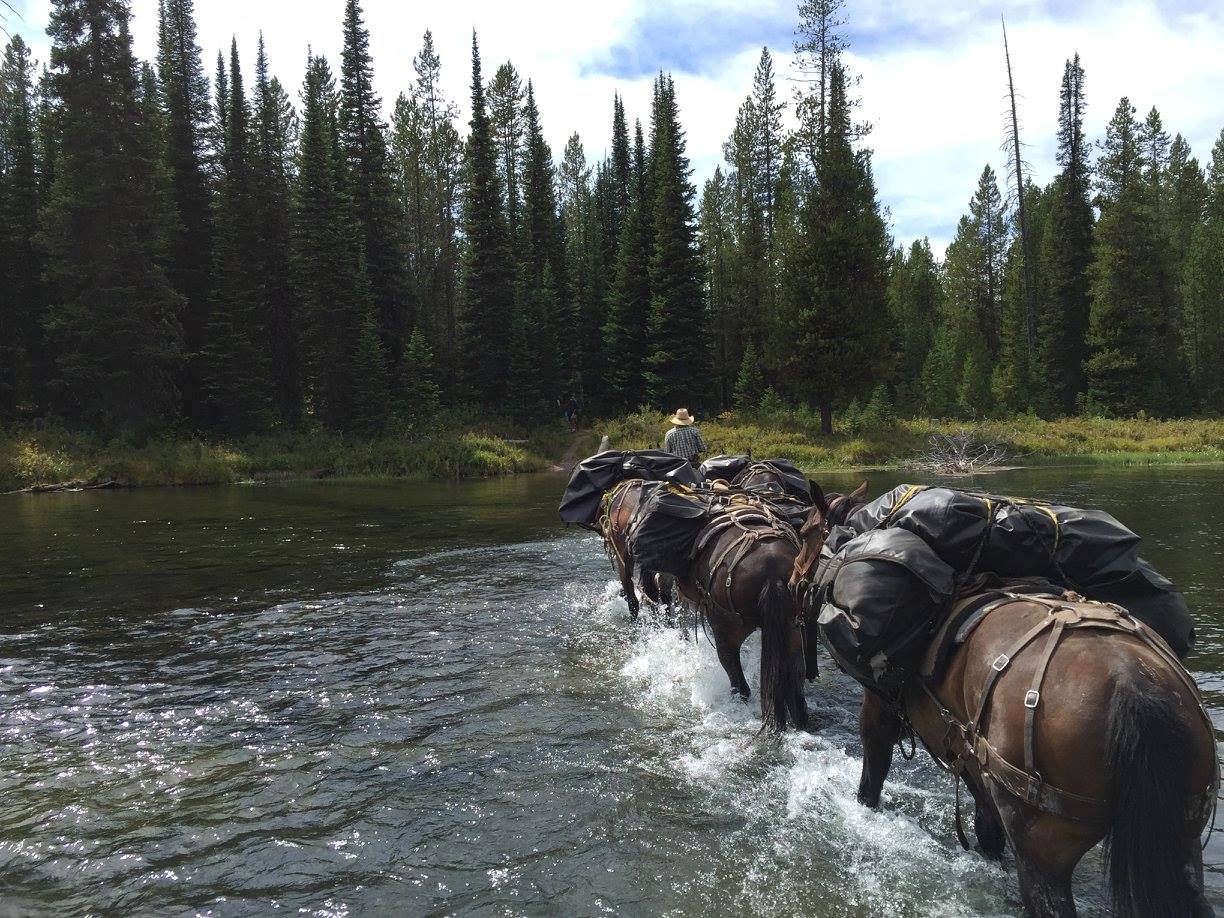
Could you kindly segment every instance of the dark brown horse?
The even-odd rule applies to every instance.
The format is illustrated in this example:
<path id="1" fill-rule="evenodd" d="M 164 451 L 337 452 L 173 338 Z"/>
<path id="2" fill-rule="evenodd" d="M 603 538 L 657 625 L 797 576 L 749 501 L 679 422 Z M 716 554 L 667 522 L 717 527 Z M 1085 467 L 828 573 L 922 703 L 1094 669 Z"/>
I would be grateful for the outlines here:
<path id="1" fill-rule="evenodd" d="M 975 801 L 975 828 L 979 846 L 985 854 L 999 857 L 1007 840 L 1013 847 L 1025 910 L 1032 916 L 1075 916 L 1071 885 L 1073 869 L 1087 851 L 1102 839 L 1107 845 L 1109 888 L 1116 913 L 1123 916 L 1205 916 L 1213 914 L 1203 895 L 1200 834 L 1208 822 L 1218 786 L 1214 735 L 1194 682 L 1161 638 L 1122 610 L 1069 595 L 1034 597 L 1012 594 L 995 603 L 932 679 L 913 674 L 892 702 L 866 690 L 859 717 L 864 759 L 858 799 L 867 806 L 877 807 L 895 746 L 910 725 L 940 765 L 953 773 L 958 791 L 957 830 L 959 825 L 959 779 L 963 777 Z M 831 525 L 843 521 L 857 500 L 837 495 L 829 502 L 820 497 L 803 534 L 804 544 L 792 585 L 810 573 Z"/>
<path id="2" fill-rule="evenodd" d="M 694 558 L 686 576 L 678 580 L 680 592 L 701 611 L 710 628 L 718 657 L 730 681 L 732 692 L 747 701 L 751 693 L 740 661 L 740 647 L 754 630 L 762 629 L 761 662 L 761 711 L 766 726 L 782 730 L 790 726 L 802 729 L 807 727 L 807 711 L 803 691 L 805 668 L 804 631 L 787 585 L 800 546 L 795 530 L 764 503 L 741 498 L 700 533 Z"/>
<path id="3" fill-rule="evenodd" d="M 630 525 L 642 501 L 646 480 L 630 479 L 619 483 L 605 495 L 599 526 L 632 617 L 636 619 L 641 609 L 634 580 L 635 562 L 629 546 L 628 537 Z M 670 589 L 664 585 L 659 574 L 641 570 L 640 577 L 642 591 L 650 602 L 657 606 L 670 604 Z"/>

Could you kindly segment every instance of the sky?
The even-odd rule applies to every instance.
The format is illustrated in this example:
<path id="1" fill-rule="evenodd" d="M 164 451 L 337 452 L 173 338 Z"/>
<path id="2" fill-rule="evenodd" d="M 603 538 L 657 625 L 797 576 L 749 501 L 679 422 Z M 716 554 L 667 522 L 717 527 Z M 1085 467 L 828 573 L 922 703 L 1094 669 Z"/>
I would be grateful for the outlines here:
<path id="1" fill-rule="evenodd" d="M 944 250 L 987 162 L 1003 176 L 1006 87 L 1000 21 L 1006 15 L 1023 135 L 1034 180 L 1043 184 L 1053 177 L 1059 85 L 1065 60 L 1078 51 L 1086 72 L 1087 131 L 1098 139 L 1122 95 L 1129 97 L 1142 117 L 1152 105 L 1158 106 L 1169 134 L 1181 132 L 1204 163 L 1224 124 L 1224 4 L 1218 0 L 1013 0 L 847 0 L 848 66 L 858 75 L 862 114 L 874 127 L 865 142 L 872 150 L 878 192 L 897 242 L 928 236 L 938 253 Z M 673 73 L 697 187 L 714 172 L 764 45 L 773 53 L 782 95 L 789 100 L 796 87 L 791 62 L 797 16 L 795 0 L 563 0 L 450 0 L 428 3 L 397 0 L 363 0 L 374 58 L 376 84 L 388 109 L 413 80 L 412 61 L 428 28 L 442 57 L 444 85 L 467 119 L 472 28 L 477 29 L 486 78 L 506 59 L 533 81 L 547 137 L 558 159 L 569 134 L 579 132 L 589 161 L 603 157 L 609 144 L 613 92 L 623 95 L 630 119 L 648 120 L 651 80 L 660 69 Z M 257 33 L 263 29 L 273 70 L 297 97 L 308 46 L 337 64 L 344 0 L 195 0 L 199 32 L 209 74 L 217 53 L 236 35 L 247 70 L 253 63 Z M 28 39 L 40 61 L 47 58 L 46 24 L 51 0 L 16 0 L 4 26 Z M 132 0 L 137 55 L 152 57 L 156 30 L 156 0 Z"/>

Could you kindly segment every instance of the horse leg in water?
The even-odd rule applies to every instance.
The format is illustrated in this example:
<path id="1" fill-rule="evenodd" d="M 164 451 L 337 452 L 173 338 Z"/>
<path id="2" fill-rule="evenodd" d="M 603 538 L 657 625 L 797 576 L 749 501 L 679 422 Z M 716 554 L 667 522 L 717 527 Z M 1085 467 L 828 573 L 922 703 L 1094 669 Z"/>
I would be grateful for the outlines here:
<path id="1" fill-rule="evenodd" d="M 746 701 L 750 698 L 751 691 L 744 674 L 740 657 L 740 650 L 750 631 L 744 627 L 742 623 L 730 623 L 717 614 L 707 616 L 719 660 L 731 683 L 732 692 Z"/>
<path id="2" fill-rule="evenodd" d="M 640 608 L 639 601 L 637 597 L 633 574 L 634 562 L 631 556 L 626 555 L 623 560 L 619 555 L 616 559 L 616 566 L 623 594 L 628 606 L 632 619 L 638 618 Z"/>
<path id="3" fill-rule="evenodd" d="M 873 692 L 865 691 L 860 713 L 860 732 L 864 758 L 858 794 L 859 803 L 874 809 L 878 807 L 883 786 L 890 768 L 894 750 L 902 732 L 902 722 L 895 712 L 888 707 L 880 696 Z M 997 858 L 1001 856 L 1005 845 L 1004 831 L 992 801 L 986 793 L 970 776 L 965 775 L 966 782 L 975 800 L 974 828 L 980 850 L 987 856 Z"/>
<path id="4" fill-rule="evenodd" d="M 863 763 L 857 797 L 860 803 L 873 809 L 878 807 L 882 789 L 891 765 L 894 747 L 900 737 L 902 729 L 901 721 L 880 696 L 873 692 L 864 690 L 859 721 L 861 742 L 863 747 Z"/>

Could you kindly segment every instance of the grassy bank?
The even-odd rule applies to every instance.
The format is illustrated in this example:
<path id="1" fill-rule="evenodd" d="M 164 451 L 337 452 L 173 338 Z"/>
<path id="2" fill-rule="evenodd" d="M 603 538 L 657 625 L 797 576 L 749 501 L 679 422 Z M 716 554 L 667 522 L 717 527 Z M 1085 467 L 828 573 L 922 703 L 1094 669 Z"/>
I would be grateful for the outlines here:
<path id="1" fill-rule="evenodd" d="M 289 433 L 229 441 L 214 441 L 168 436 L 136 446 L 63 431 L 0 431 L 0 492 L 72 481 L 93 482 L 112 480 L 123 486 L 214 484 L 256 479 L 327 477 L 378 477 L 420 479 L 472 478 L 548 469 L 572 444 L 574 434 L 560 426 L 534 431 L 518 443 L 513 431 L 492 427 L 447 430 L 425 438 L 391 438 L 354 442 L 326 433 Z"/>
<path id="2" fill-rule="evenodd" d="M 578 459 L 595 451 L 599 434 L 607 433 L 616 449 L 658 447 L 668 424 L 664 413 L 641 412 L 604 423 L 577 438 L 561 424 L 542 428 L 525 435 L 495 424 L 453 426 L 426 438 L 389 438 L 353 442 L 324 432 L 282 434 L 228 441 L 167 437 L 136 446 L 58 430 L 0 432 L 0 492 L 61 483 L 113 481 L 123 486 L 211 484 L 263 479 L 327 477 L 376 477 L 433 480 L 483 477 L 549 469 L 572 450 Z M 777 411 L 759 415 L 728 414 L 699 421 L 712 453 L 740 453 L 792 459 L 806 471 L 898 466 L 922 452 L 932 434 L 968 429 L 979 439 L 1000 443 L 1018 464 L 1155 464 L 1224 461 L 1224 420 L 1176 420 L 1076 418 L 1048 422 L 1031 417 L 968 423 L 921 420 L 861 421 L 827 436 L 819 433 L 819 419 L 805 412 Z"/>
<path id="3" fill-rule="evenodd" d="M 1030 416 L 978 422 L 899 420 L 842 426 L 831 435 L 820 434 L 818 418 L 806 412 L 779 411 L 761 415 L 728 414 L 700 421 L 701 429 L 712 453 L 750 453 L 755 456 L 789 458 L 805 470 L 895 467 L 924 451 L 932 434 L 968 430 L 980 439 L 1001 444 L 1019 465 L 1056 464 L 1150 464 L 1224 461 L 1224 420 L 1190 419 L 1177 420 L 1081 418 L 1046 421 Z M 666 414 L 642 412 L 609 423 L 608 432 L 617 448 L 644 448 L 659 445 L 667 425 Z"/>

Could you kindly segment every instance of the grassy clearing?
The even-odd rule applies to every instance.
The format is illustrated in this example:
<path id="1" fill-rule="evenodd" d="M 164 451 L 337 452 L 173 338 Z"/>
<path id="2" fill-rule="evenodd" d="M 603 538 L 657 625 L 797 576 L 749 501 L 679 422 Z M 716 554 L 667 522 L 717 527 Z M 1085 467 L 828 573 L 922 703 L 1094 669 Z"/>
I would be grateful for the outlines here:
<path id="1" fill-rule="evenodd" d="M 750 453 L 755 456 L 789 458 L 807 471 L 869 467 L 895 467 L 924 450 L 931 434 L 967 429 L 981 439 L 999 443 L 1023 465 L 1050 464 L 1156 464 L 1224 461 L 1224 420 L 1198 419 L 1177 420 L 1082 418 L 1047 421 L 1031 416 L 977 422 L 935 421 L 925 419 L 885 421 L 863 429 L 836 429 L 833 435 L 820 434 L 818 417 L 804 411 L 777 411 L 762 415 L 730 413 L 699 422 L 712 453 Z M 667 414 L 641 412 L 609 422 L 606 426 L 615 448 L 644 448 L 658 446 L 667 427 Z"/>
<path id="2" fill-rule="evenodd" d="M 508 442 L 509 433 L 494 426 L 483 429 L 451 429 L 423 438 L 391 438 L 354 442 L 326 433 L 287 433 L 228 442 L 166 437 L 137 446 L 59 430 L 0 432 L 0 492 L 72 481 L 92 482 L 111 479 L 125 486 L 174 485 L 230 483 L 255 478 L 324 477 L 328 476 L 427 479 L 471 478 L 544 470 L 566 451 L 574 435 L 562 427 L 540 429 L 519 442 Z"/>

